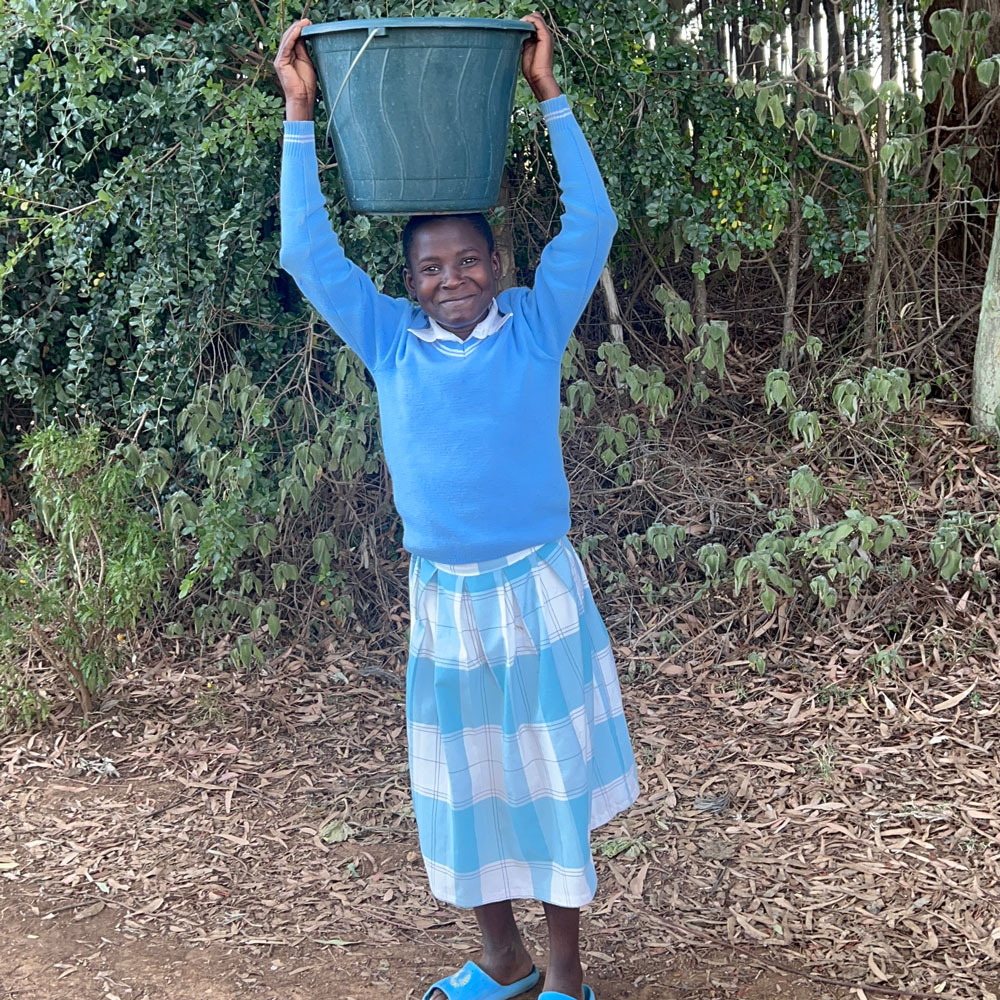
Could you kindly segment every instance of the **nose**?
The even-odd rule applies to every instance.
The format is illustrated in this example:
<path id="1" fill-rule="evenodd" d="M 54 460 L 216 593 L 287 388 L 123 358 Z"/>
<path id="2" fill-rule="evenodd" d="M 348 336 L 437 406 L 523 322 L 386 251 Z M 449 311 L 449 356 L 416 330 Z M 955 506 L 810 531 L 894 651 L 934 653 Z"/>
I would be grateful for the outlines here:
<path id="1" fill-rule="evenodd" d="M 461 283 L 463 277 L 461 273 L 460 269 L 446 266 L 443 271 L 442 278 L 442 285 L 447 288 L 454 287 Z"/>

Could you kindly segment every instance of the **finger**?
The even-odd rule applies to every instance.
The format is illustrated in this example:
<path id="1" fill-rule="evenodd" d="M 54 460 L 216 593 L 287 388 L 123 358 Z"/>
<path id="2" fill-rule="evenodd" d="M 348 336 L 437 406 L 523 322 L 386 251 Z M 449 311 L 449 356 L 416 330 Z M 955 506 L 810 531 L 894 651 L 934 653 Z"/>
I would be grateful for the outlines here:
<path id="1" fill-rule="evenodd" d="M 525 49 L 530 51 L 533 57 L 540 57 L 545 58 L 546 53 L 552 50 L 552 36 L 544 19 L 539 13 L 535 12 L 521 18 L 535 27 L 535 34 L 529 38 L 525 44 Z"/>
<path id="2" fill-rule="evenodd" d="M 534 52 L 540 40 L 538 28 L 538 17 L 537 12 L 523 16 L 520 20 L 530 24 L 535 28 L 535 33 L 526 37 L 523 43 L 523 53 L 527 56 Z"/>
<path id="3" fill-rule="evenodd" d="M 547 24 L 541 16 L 540 14 L 534 22 L 536 26 L 536 32 L 540 41 L 546 42 L 551 41 L 551 33 Z"/>
<path id="4" fill-rule="evenodd" d="M 290 58 L 289 54 L 294 48 L 295 43 L 292 34 L 294 27 L 290 27 L 283 35 L 278 48 L 274 61 L 276 65 L 282 64 L 288 62 Z"/>
<path id="5" fill-rule="evenodd" d="M 300 19 L 288 27 L 282 36 L 279 46 L 275 61 L 290 61 L 290 54 L 297 46 L 300 42 L 300 37 L 302 29 L 312 23 L 309 19 Z"/>

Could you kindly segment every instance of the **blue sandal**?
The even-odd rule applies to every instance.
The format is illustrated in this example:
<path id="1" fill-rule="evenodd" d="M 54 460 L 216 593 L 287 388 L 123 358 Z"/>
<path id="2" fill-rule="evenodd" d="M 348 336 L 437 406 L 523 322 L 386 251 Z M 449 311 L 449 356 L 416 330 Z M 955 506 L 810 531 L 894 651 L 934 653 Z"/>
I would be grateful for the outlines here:
<path id="1" fill-rule="evenodd" d="M 539 971 L 534 966 L 527 977 L 508 985 L 500 985 L 473 962 L 469 961 L 456 973 L 440 980 L 429 988 L 424 995 L 423 1000 L 429 1000 L 434 990 L 440 990 L 448 1000 L 510 1000 L 532 988 L 540 977 Z M 592 996 L 584 1000 L 593 1000 Z M 553 993 L 551 997 L 560 996 Z"/>
<path id="2" fill-rule="evenodd" d="M 538 1000 L 574 1000 L 565 994 L 554 991 L 544 991 L 539 995 Z M 595 995 L 590 986 L 583 985 L 583 1000 L 595 1000 Z"/>

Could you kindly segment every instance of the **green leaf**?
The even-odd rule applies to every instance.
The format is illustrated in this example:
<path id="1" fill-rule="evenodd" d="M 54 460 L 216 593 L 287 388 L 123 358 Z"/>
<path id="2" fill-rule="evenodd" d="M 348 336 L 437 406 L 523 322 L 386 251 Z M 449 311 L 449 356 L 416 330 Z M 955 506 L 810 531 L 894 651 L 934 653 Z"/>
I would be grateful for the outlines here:
<path id="1" fill-rule="evenodd" d="M 773 93 L 768 102 L 768 107 L 773 123 L 776 128 L 781 128 L 785 123 L 785 115 L 783 103 L 780 96 Z"/>
<path id="2" fill-rule="evenodd" d="M 996 65 L 992 58 L 987 58 L 978 63 L 976 69 L 977 78 L 982 85 L 987 87 L 991 85 L 996 72 Z"/>
<path id="3" fill-rule="evenodd" d="M 950 112 L 954 108 L 955 102 L 955 89 L 952 81 L 945 81 L 942 94 L 942 101 L 946 110 Z"/>
<path id="4" fill-rule="evenodd" d="M 796 135 L 801 139 L 806 130 L 810 135 L 814 135 L 818 120 L 818 115 L 812 108 L 803 108 L 798 113 L 795 124 Z"/>
<path id="5" fill-rule="evenodd" d="M 711 369 L 715 367 L 718 362 L 718 347 L 715 341 L 709 340 L 705 345 L 702 353 L 701 362 L 705 368 Z"/>
<path id="6" fill-rule="evenodd" d="M 847 155 L 853 155 L 858 146 L 860 138 L 860 132 L 856 125 L 852 124 L 845 124 L 840 131 L 839 142 L 840 149 Z"/>
<path id="7" fill-rule="evenodd" d="M 940 74 L 934 70 L 928 70 L 924 75 L 923 83 L 924 97 L 926 102 L 933 102 L 936 98 L 940 90 L 942 79 Z"/>
<path id="8" fill-rule="evenodd" d="M 962 15 L 960 10 L 949 8 L 933 12 L 930 17 L 930 23 L 931 29 L 942 49 L 949 49 L 959 37 L 962 27 Z"/>
<path id="9" fill-rule="evenodd" d="M 940 575 L 945 580 L 950 582 L 958 575 L 962 567 L 962 559 L 960 550 L 956 548 L 950 548 L 946 552 L 939 568 Z"/>
<path id="10" fill-rule="evenodd" d="M 768 114 L 770 92 L 767 90 L 762 90 L 758 92 L 755 111 L 759 124 L 763 126 Z"/>
<path id="11" fill-rule="evenodd" d="M 987 218 L 988 212 L 988 207 L 986 199 L 981 189 L 977 186 L 973 185 L 970 190 L 970 197 L 973 207 L 982 218 Z"/>
<path id="12" fill-rule="evenodd" d="M 884 103 L 891 99 L 900 95 L 901 89 L 897 81 L 891 79 L 883 82 L 878 89 L 878 99 Z"/>

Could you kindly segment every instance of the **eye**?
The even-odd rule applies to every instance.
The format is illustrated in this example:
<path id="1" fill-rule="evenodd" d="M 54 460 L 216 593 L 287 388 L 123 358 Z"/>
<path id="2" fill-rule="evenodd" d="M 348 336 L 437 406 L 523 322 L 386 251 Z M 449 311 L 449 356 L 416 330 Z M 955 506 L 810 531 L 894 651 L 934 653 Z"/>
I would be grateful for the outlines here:
<path id="1" fill-rule="evenodd" d="M 439 269 L 437 265 L 428 265 L 422 268 L 422 273 L 428 274 L 435 273 Z"/>
<path id="2" fill-rule="evenodd" d="M 467 257 L 462 260 L 463 265 L 468 265 L 478 263 L 479 258 L 474 256 L 470 256 L 472 257 Z"/>

